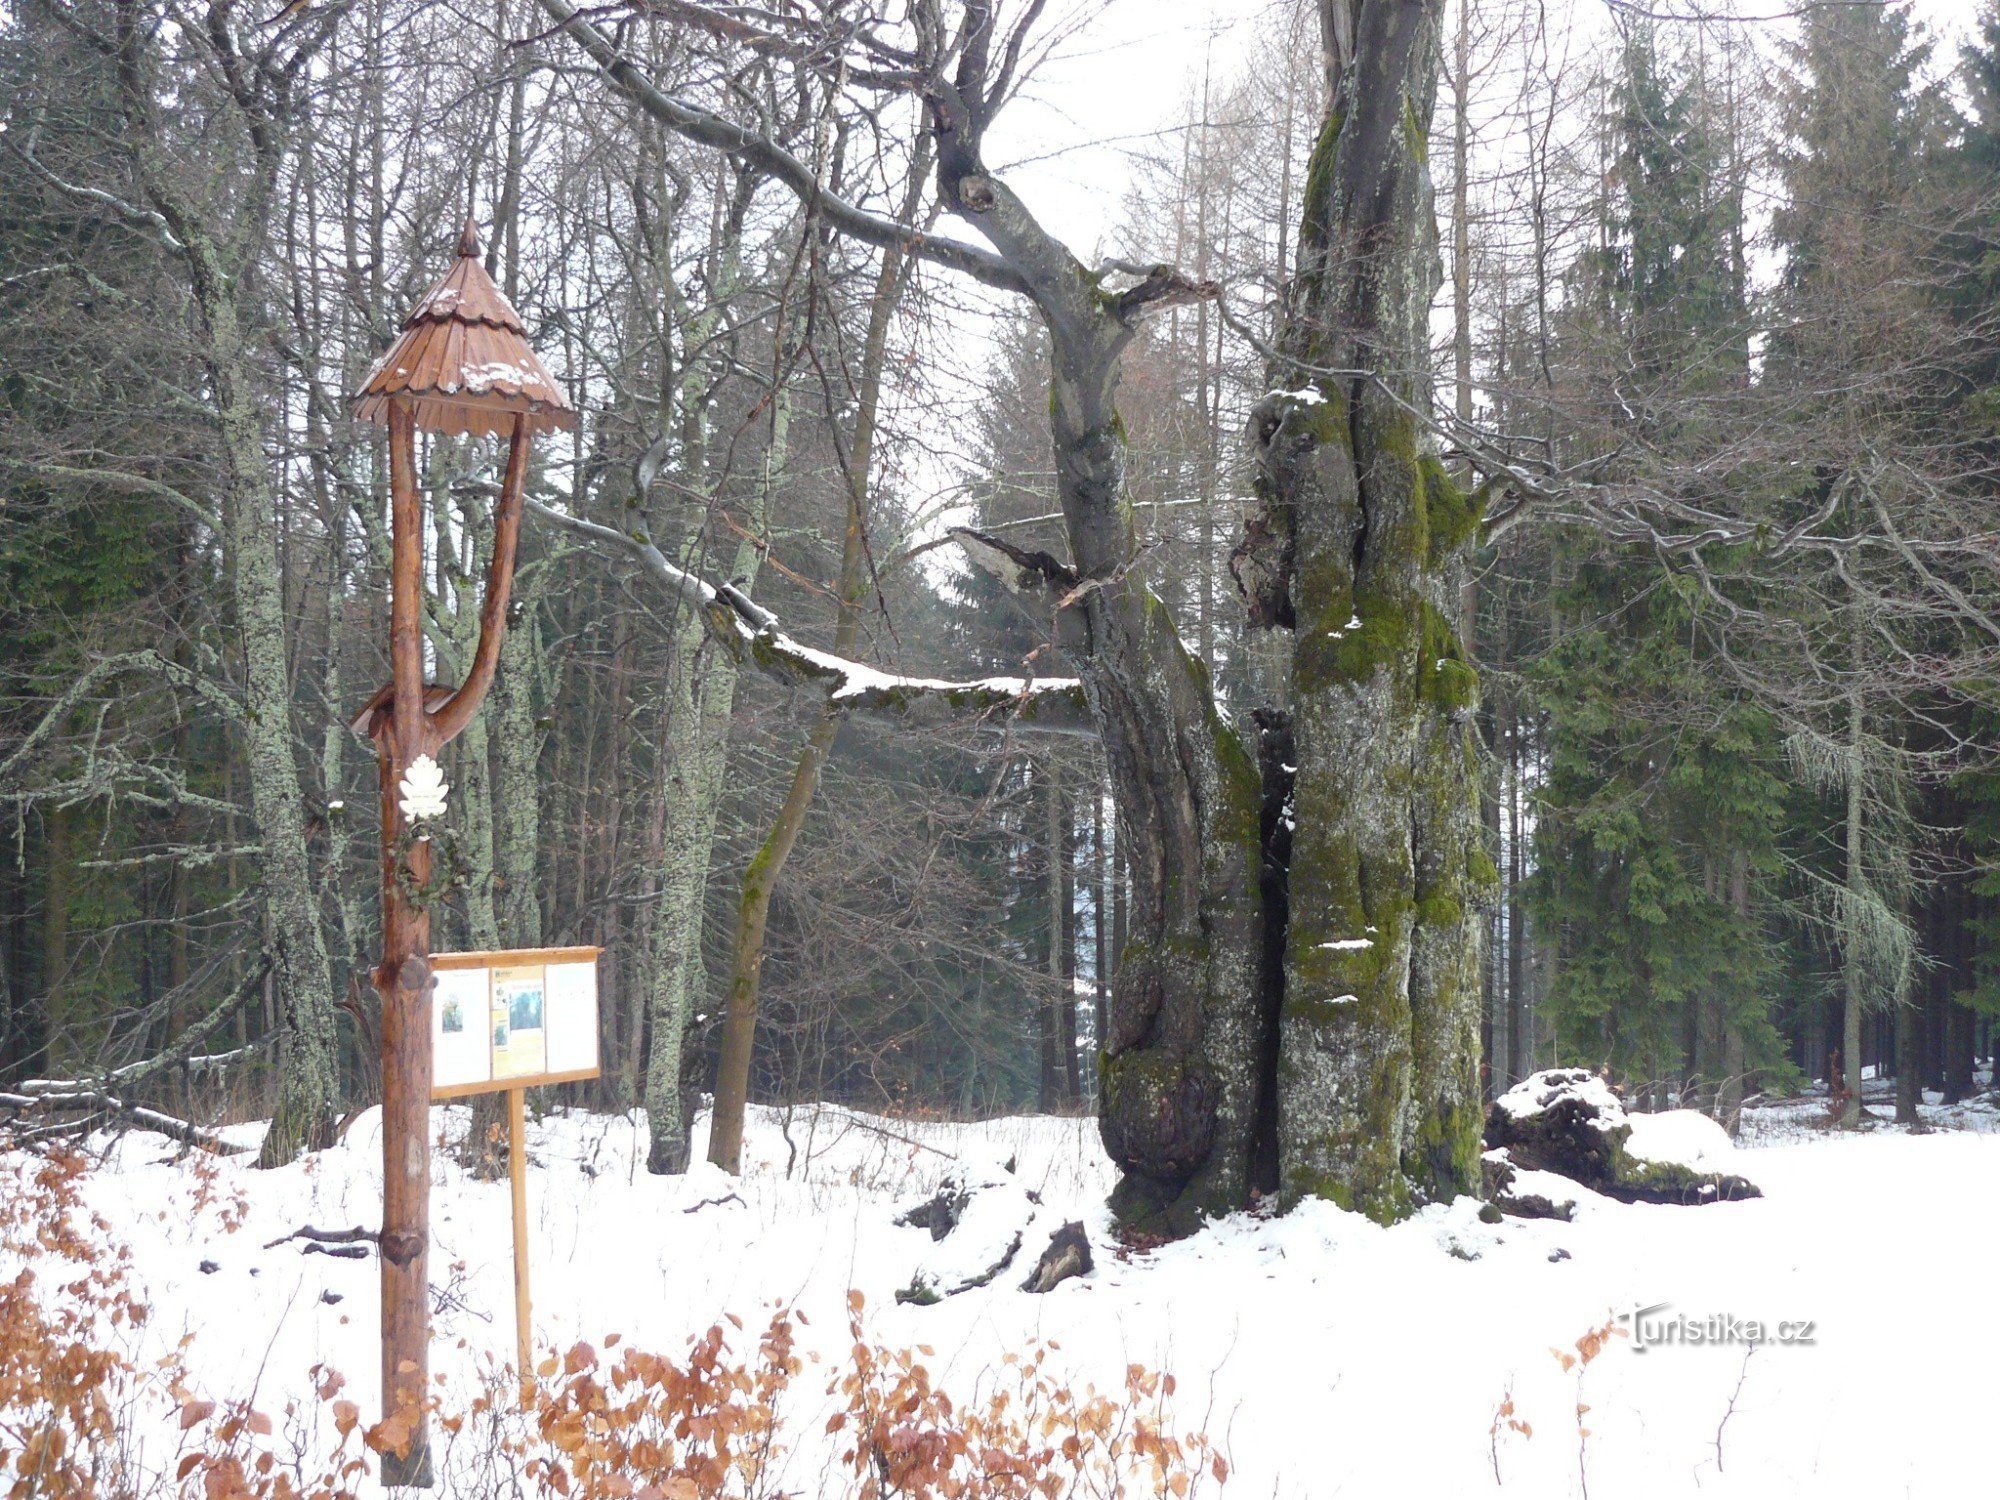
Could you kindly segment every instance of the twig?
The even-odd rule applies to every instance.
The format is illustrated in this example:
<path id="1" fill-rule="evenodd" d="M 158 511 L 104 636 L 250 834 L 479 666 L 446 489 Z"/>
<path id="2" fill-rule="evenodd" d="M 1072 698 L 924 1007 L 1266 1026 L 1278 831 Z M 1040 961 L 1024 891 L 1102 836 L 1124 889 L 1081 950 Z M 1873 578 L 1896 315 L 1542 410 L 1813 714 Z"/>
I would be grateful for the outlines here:
<path id="1" fill-rule="evenodd" d="M 365 1242 L 379 1244 L 379 1232 L 359 1227 L 348 1229 L 326 1230 L 307 1225 L 268 1243 L 262 1248 L 271 1249 L 300 1238 L 309 1242 L 302 1250 L 303 1254 L 319 1253 L 354 1259 L 365 1258 L 368 1252 L 362 1247 Z M 347 1247 L 329 1250 L 329 1246 Z"/>
<path id="2" fill-rule="evenodd" d="M 1717 1428 L 1715 1439 L 1716 1460 L 1718 1473 L 1723 1472 L 1723 1433 L 1729 1418 L 1735 1414 L 1737 1401 L 1746 1383 L 1749 1366 L 1758 1346 L 1753 1343 L 1746 1351 L 1738 1379 Z"/>
<path id="3" fill-rule="evenodd" d="M 703 1200 L 681 1210 L 685 1214 L 693 1214 L 706 1207 L 715 1206 L 733 1202 L 743 1206 L 747 1206 L 736 1192 L 732 1191 L 722 1196 Z"/>
<path id="4" fill-rule="evenodd" d="M 959 1159 L 958 1154 L 897 1133 L 853 1115 L 846 1115 L 843 1122 L 846 1126 L 866 1130 L 884 1137 L 955 1161 Z"/>

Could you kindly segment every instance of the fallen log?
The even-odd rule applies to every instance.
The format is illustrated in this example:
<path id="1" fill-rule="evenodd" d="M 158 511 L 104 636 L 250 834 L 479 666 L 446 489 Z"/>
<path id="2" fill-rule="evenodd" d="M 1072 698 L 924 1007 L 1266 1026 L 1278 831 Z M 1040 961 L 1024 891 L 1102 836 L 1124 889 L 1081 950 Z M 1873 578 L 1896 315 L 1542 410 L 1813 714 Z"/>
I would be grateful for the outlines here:
<path id="1" fill-rule="evenodd" d="M 989 1283 L 1010 1266 L 1036 1213 L 1036 1199 L 1012 1177 L 1013 1163 L 989 1166 L 961 1161 L 948 1168 L 937 1190 L 929 1197 L 900 1211 L 893 1222 L 929 1232 L 931 1251 L 921 1257 L 907 1284 L 895 1293 L 897 1302 L 927 1305 Z"/>
<path id="2" fill-rule="evenodd" d="M 1641 1116 L 1628 1115 L 1615 1088 L 1585 1069 L 1553 1069 L 1535 1073 L 1493 1101 L 1485 1123 L 1485 1144 L 1489 1152 L 1505 1151 L 1509 1167 L 1554 1174 L 1619 1201 L 1692 1205 L 1761 1197 L 1755 1183 L 1718 1167 L 1732 1155 L 1726 1132 L 1713 1122 L 1688 1110 Z M 1670 1134 L 1690 1134 L 1684 1127 L 1698 1127 L 1704 1138 L 1688 1160 L 1648 1144 L 1675 1121 Z"/>
<path id="3" fill-rule="evenodd" d="M 21 1113 L 78 1111 L 102 1114 L 117 1121 L 167 1136 L 215 1155 L 245 1154 L 252 1148 L 234 1143 L 192 1123 L 143 1106 L 133 1105 L 100 1089 L 62 1080 L 32 1080 L 19 1086 L 19 1092 L 0 1093 L 0 1103 Z"/>

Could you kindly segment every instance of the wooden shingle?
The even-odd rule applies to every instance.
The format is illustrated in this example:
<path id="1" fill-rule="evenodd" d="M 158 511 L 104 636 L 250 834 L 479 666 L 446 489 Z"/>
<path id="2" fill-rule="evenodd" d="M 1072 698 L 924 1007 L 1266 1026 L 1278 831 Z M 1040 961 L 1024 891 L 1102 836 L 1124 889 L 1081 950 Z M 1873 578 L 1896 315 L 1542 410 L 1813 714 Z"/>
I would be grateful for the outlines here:
<path id="1" fill-rule="evenodd" d="M 419 301 L 395 343 L 369 370 L 355 399 L 356 418 L 385 426 L 391 398 L 414 397 L 417 428 L 443 434 L 512 434 L 516 413 L 528 412 L 531 433 L 574 428 L 575 413 L 550 373 L 529 346 L 522 320 L 482 267 L 475 225 L 468 219 L 460 241 L 459 256 L 445 276 Z"/>

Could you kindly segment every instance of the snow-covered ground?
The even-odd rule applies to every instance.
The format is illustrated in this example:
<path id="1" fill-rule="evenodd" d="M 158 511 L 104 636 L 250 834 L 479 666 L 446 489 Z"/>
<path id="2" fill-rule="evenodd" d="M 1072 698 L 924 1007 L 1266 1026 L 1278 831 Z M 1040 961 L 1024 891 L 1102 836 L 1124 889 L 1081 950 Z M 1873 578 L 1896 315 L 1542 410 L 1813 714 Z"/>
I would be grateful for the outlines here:
<path id="1" fill-rule="evenodd" d="M 2000 1139 L 1990 1107 L 1933 1112 L 1948 1129 L 1835 1136 L 1807 1127 L 1811 1105 L 1754 1113 L 1741 1148 L 1720 1164 L 1761 1184 L 1763 1199 L 1693 1208 L 1621 1205 L 1583 1192 L 1576 1220 L 1482 1222 L 1469 1199 L 1387 1230 L 1318 1203 L 1279 1217 L 1238 1216 L 1185 1243 L 1115 1255 L 1100 1204 L 1112 1178 L 1090 1122 L 1035 1117 L 941 1126 L 826 1109 L 792 1111 L 755 1113 L 741 1181 L 704 1168 L 682 1179 L 648 1176 L 640 1122 L 560 1112 L 530 1125 L 535 1335 L 544 1348 L 610 1335 L 669 1354 L 729 1312 L 756 1329 L 779 1301 L 805 1311 L 805 1345 L 841 1357 L 849 1287 L 866 1294 L 868 1333 L 884 1345 L 931 1347 L 930 1366 L 951 1389 L 973 1391 L 1003 1353 L 1050 1341 L 1052 1362 L 1109 1391 L 1132 1361 L 1175 1373 L 1180 1424 L 1212 1434 L 1235 1467 L 1224 1495 L 1463 1497 L 1497 1489 L 1529 1496 L 1938 1496 L 1982 1492 L 1991 1481 L 1991 1417 L 2000 1388 L 1981 1328 L 2000 1222 Z M 171 1143 L 143 1133 L 103 1141 L 85 1195 L 134 1251 L 134 1277 L 155 1315 L 144 1337 L 162 1347 L 189 1334 L 188 1363 L 211 1396 L 307 1389 L 314 1364 L 340 1368 L 373 1419 L 378 1267 L 265 1244 L 302 1226 L 374 1225 L 379 1213 L 379 1138 L 371 1112 L 332 1151 L 274 1173 L 231 1158 L 207 1188 Z M 467 1389 L 483 1362 L 512 1357 L 512 1278 L 507 1184 L 475 1182 L 439 1152 L 433 1201 L 436 1368 Z M 1014 1265 L 990 1284 L 929 1306 L 896 1305 L 892 1294 L 943 1246 L 892 1218 L 960 1159 L 1017 1162 L 1018 1181 L 1042 1200 Z M 802 1380 L 789 1391 L 787 1494 L 839 1493 L 825 1466 L 823 1381 Z M 1018 1288 L 1050 1232 L 1072 1217 L 1086 1221 L 1098 1259 L 1095 1273 L 1038 1297 Z M 1606 1322 L 1631 1332 L 1634 1310 L 1651 1339 L 1761 1320 L 1769 1343 L 1656 1343 L 1614 1335 L 1593 1361 L 1558 1360 Z M 463 1130 L 463 1111 L 438 1109 L 438 1130 Z"/>

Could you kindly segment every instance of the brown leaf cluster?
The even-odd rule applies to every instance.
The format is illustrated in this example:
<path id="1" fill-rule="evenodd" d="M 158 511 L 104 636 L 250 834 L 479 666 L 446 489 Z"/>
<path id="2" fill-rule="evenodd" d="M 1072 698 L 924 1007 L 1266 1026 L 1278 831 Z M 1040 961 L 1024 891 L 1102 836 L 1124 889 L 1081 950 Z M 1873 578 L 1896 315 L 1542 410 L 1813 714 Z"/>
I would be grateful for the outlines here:
<path id="1" fill-rule="evenodd" d="M 1056 1500 L 1060 1497 L 1191 1496 L 1209 1479 L 1226 1484 L 1229 1464 L 1204 1434 L 1178 1435 L 1170 1427 L 1165 1404 L 1174 1392 L 1174 1377 L 1129 1364 L 1123 1392 L 1111 1396 L 1086 1385 L 1080 1392 L 1051 1370 L 1047 1355 L 1060 1347 L 1052 1341 L 1007 1354 L 974 1400 L 961 1405 L 936 1384 L 923 1361 L 930 1348 L 888 1350 L 867 1340 L 862 1331 L 863 1295 L 850 1291 L 850 1363 L 829 1388 L 847 1399 L 827 1427 L 847 1439 L 840 1458 L 854 1477 L 859 1500 Z"/>
<path id="2" fill-rule="evenodd" d="M 370 1467 L 369 1452 L 406 1451 L 425 1416 L 441 1473 L 504 1476 L 513 1492 L 543 1500 L 761 1500 L 779 1495 L 786 1455 L 779 1410 L 803 1366 L 796 1340 L 804 1315 L 781 1307 L 741 1353 L 744 1324 L 733 1316 L 705 1331 L 679 1360 L 625 1346 L 617 1335 L 550 1353 L 526 1379 L 497 1371 L 471 1403 L 448 1407 L 439 1393 L 367 1427 L 339 1372 L 315 1366 L 311 1395 L 266 1407 L 252 1395 L 220 1400 L 197 1390 L 184 1362 L 187 1340 L 157 1366 L 141 1367 L 119 1349 L 119 1330 L 144 1323 L 148 1311 L 127 1289 L 130 1255 L 81 1204 L 82 1157 L 0 1152 L 0 1264 L 21 1266 L 12 1282 L 0 1281 L 0 1500 L 351 1500 Z M 932 1348 L 888 1349 L 864 1335 L 862 1294 L 849 1293 L 849 1357 L 834 1370 L 825 1392 L 836 1399 L 824 1433 L 838 1436 L 838 1474 L 856 1500 L 1082 1500 L 1142 1495 L 1188 1497 L 1229 1477 L 1229 1464 L 1205 1435 L 1177 1433 L 1168 1410 L 1174 1377 L 1132 1364 L 1119 1391 L 1076 1390 L 1051 1367 L 1052 1341 L 1007 1354 L 961 1402 L 931 1376 Z M 177 1424 L 180 1441 L 165 1472 L 143 1471 L 131 1435 Z M 227 1231 L 232 1207 L 203 1179 L 203 1204 L 220 1203 Z"/>

